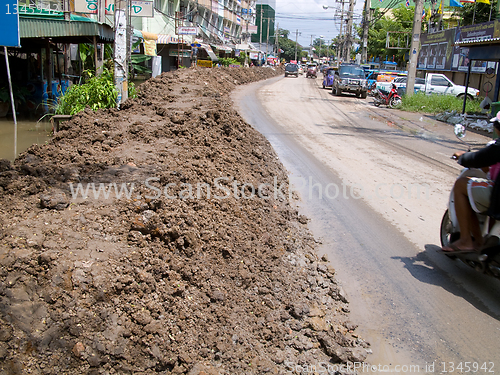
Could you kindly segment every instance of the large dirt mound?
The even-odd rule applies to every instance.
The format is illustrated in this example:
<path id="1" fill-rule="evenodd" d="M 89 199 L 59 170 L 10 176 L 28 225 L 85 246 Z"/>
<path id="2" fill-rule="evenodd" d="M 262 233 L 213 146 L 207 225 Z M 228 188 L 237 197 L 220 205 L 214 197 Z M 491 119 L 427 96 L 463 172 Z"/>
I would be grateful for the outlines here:
<path id="1" fill-rule="evenodd" d="M 64 124 L 48 145 L 31 147 L 12 164 L 0 160 L 0 374 L 69 374 L 125 374 L 129 373 L 250 374 L 298 372 L 309 366 L 330 366 L 365 359 L 368 345 L 354 333 L 355 325 L 349 322 L 347 300 L 334 278 L 334 270 L 325 259 L 318 259 L 306 222 L 289 202 L 287 174 L 268 142 L 233 110 L 227 95 L 234 86 L 283 74 L 281 69 L 260 68 L 236 69 L 184 69 L 149 80 L 140 87 L 140 97 L 126 102 L 120 110 L 85 111 Z"/>

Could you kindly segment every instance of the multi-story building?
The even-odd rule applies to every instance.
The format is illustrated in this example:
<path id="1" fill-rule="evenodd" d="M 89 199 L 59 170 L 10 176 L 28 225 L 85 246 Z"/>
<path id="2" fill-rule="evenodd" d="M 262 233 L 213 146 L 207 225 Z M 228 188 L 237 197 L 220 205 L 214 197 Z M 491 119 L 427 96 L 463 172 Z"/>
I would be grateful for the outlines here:
<path id="1" fill-rule="evenodd" d="M 219 54 L 231 54 L 236 45 L 246 41 L 249 31 L 255 23 L 255 0 L 154 0 L 154 18 L 132 18 L 132 24 L 134 28 L 145 32 L 143 36 L 157 39 L 159 53 L 162 57 L 162 71 L 175 69 L 179 63 L 178 54 L 182 54 L 182 65 L 188 65 L 190 60 L 191 44 L 200 45 L 202 50 L 206 51 L 207 57 L 216 60 Z M 190 34 L 178 34 L 179 28 L 189 28 Z M 215 49 L 215 54 L 211 49 Z"/>
<path id="2" fill-rule="evenodd" d="M 258 43 L 260 51 L 272 51 L 269 45 L 274 45 L 275 39 L 275 18 L 276 0 L 258 0 L 256 6 L 256 19 L 255 24 L 257 27 L 257 33 L 252 35 L 251 38 L 252 43 Z"/>

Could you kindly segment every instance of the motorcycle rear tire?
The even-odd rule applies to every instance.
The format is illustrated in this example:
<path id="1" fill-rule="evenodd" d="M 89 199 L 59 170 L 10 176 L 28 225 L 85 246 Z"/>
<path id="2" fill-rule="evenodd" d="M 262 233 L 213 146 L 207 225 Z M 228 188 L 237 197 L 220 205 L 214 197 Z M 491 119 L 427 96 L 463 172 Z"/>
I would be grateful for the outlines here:
<path id="1" fill-rule="evenodd" d="M 446 210 L 443 216 L 440 227 L 440 240 L 442 246 L 448 246 L 449 244 L 454 242 L 460 238 L 460 232 L 452 232 L 452 224 L 451 219 L 449 214 L 449 210 Z M 449 256 L 452 257 L 454 256 Z"/>

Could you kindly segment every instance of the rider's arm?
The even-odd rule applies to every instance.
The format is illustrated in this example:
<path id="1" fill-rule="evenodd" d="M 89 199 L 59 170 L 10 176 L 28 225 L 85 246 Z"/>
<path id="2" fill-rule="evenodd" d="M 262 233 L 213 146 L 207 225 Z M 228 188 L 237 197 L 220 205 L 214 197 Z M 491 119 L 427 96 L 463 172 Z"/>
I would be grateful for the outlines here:
<path id="1" fill-rule="evenodd" d="M 469 168 L 480 168 L 489 166 L 494 164 L 500 161 L 500 143 L 498 141 L 478 151 L 474 152 L 468 152 L 461 155 L 458 160 L 458 163 L 463 166 Z"/>

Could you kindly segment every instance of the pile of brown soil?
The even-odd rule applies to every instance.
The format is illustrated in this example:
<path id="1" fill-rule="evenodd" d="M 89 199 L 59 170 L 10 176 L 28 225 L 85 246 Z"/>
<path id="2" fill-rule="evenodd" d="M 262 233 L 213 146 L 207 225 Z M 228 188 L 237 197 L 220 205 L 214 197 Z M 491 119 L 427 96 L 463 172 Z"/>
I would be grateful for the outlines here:
<path id="1" fill-rule="evenodd" d="M 313 366 L 336 369 L 334 364 L 365 360 L 368 345 L 354 333 L 355 325 L 349 322 L 347 301 L 327 260 L 316 255 L 314 241 L 306 227 L 307 219 L 299 215 L 287 197 L 288 176 L 268 142 L 233 110 L 227 94 L 237 85 L 281 75 L 282 69 L 258 68 L 181 69 L 149 80 L 140 87 L 140 97 L 126 102 L 120 110 L 87 110 L 64 123 L 48 145 L 31 147 L 12 164 L 0 160 L 0 374 L 147 374 L 154 373 L 221 374 L 252 374 L 298 372 Z"/>

